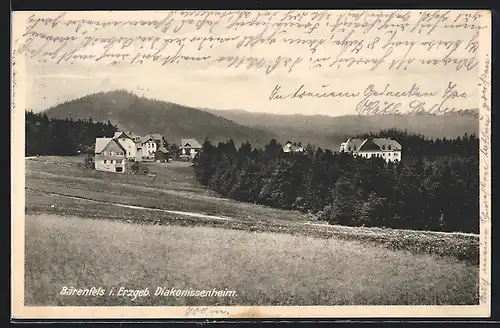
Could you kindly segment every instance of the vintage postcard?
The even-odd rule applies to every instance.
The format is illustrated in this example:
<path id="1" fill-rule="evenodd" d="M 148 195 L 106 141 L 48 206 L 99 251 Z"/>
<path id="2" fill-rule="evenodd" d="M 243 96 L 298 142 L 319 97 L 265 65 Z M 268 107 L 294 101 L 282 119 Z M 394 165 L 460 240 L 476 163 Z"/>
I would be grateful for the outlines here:
<path id="1" fill-rule="evenodd" d="M 490 316 L 490 128 L 491 12 L 484 10 L 297 10 L 239 11 L 130 11 L 14 12 L 12 30 L 12 290 L 13 318 L 333 318 L 486 317 Z"/>

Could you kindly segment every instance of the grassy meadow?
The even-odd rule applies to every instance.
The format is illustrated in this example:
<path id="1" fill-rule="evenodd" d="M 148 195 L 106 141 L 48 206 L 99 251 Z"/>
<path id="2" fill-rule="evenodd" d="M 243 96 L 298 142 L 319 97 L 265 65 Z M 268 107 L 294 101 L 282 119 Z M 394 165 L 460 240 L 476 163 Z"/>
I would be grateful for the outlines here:
<path id="1" fill-rule="evenodd" d="M 275 233 L 239 231 L 219 228 L 139 225 L 116 222 L 41 214 L 26 216 L 26 305 L 173 305 L 356 305 L 473 304 L 478 302 L 478 268 L 455 260 L 440 258 L 429 255 L 417 255 L 354 242 Z M 101 287 L 105 289 L 124 287 L 129 288 L 148 288 L 153 291 L 158 287 L 200 289 L 236 290 L 237 296 L 222 298 L 213 297 L 201 298 L 155 296 L 140 297 L 134 301 L 127 297 L 85 297 L 57 295 L 63 286 L 80 288 Z"/>
<path id="2" fill-rule="evenodd" d="M 82 169 L 83 157 L 41 157 L 26 160 L 26 229 L 25 296 L 26 305 L 311 305 L 425 304 L 478 304 L 478 237 L 473 235 L 451 234 L 372 228 L 359 228 L 314 225 L 314 219 L 299 213 L 223 199 L 198 185 L 193 177 L 192 168 L 186 163 L 148 163 L 152 176 L 108 173 Z M 172 288 L 236 290 L 238 296 L 233 298 L 145 297 L 134 301 L 125 297 L 96 298 L 57 295 L 63 286 L 80 288 L 103 287 L 149 288 L 152 293 L 157 286 Z M 233 219 L 228 221 L 195 218 L 181 215 L 113 206 L 114 203 L 223 216 Z"/>
<path id="3" fill-rule="evenodd" d="M 80 164 L 84 162 L 82 157 L 39 157 L 41 158 L 26 161 L 26 189 L 51 193 L 59 193 L 72 196 L 83 197 L 104 201 L 159 208 L 169 210 L 184 210 L 211 215 L 222 215 L 240 219 L 263 220 L 272 222 L 276 220 L 297 222 L 305 220 L 304 216 L 299 213 L 239 202 L 222 198 L 215 193 L 204 188 L 197 183 L 193 176 L 193 171 L 189 163 L 176 162 L 172 163 L 150 163 L 146 164 L 154 176 L 146 176 L 126 174 L 120 174 L 81 169 Z"/>

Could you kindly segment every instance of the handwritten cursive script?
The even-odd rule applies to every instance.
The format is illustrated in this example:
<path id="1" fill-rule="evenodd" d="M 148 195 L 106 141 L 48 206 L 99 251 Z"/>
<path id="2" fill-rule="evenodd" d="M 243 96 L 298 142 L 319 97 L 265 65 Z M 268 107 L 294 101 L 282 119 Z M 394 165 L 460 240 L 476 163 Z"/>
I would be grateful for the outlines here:
<path id="1" fill-rule="evenodd" d="M 229 314 L 230 312 L 223 308 L 215 307 L 192 306 L 191 306 L 187 308 L 186 307 L 185 314 L 187 316 L 200 316 L 213 315 L 224 316 Z"/>
<path id="2" fill-rule="evenodd" d="M 328 68 L 336 70 L 364 67 L 372 71 L 385 70 L 407 70 L 412 66 L 423 68 L 430 67 L 451 67 L 457 71 L 474 69 L 478 62 L 475 54 L 478 48 L 477 31 L 484 28 L 481 24 L 481 11 L 476 11 L 470 17 L 459 13 L 433 11 L 394 11 L 390 12 L 364 11 L 360 13 L 353 11 L 342 13 L 323 11 L 310 11 L 304 12 L 291 10 L 266 12 L 256 11 L 170 11 L 159 14 L 157 18 L 148 20 L 140 19 L 135 20 L 100 18 L 84 19 L 67 12 L 53 14 L 37 13 L 29 16 L 25 33 L 17 43 L 18 53 L 41 61 L 70 62 L 80 61 L 105 63 L 109 65 L 128 64 L 140 65 L 149 62 L 165 65 L 187 64 L 214 65 L 227 68 L 245 68 L 251 70 L 264 70 L 269 75 L 274 71 L 269 65 L 290 72 L 295 64 L 309 69 Z M 249 49 L 265 55 L 251 55 Z M 216 48 L 228 49 L 223 55 Z M 455 39 L 458 33 L 464 38 Z M 287 50 L 276 52 L 279 47 Z M 453 30 L 457 32 L 444 33 Z"/>
<path id="3" fill-rule="evenodd" d="M 480 261 L 480 271 L 481 275 L 480 284 L 480 302 L 486 304 L 489 302 L 491 285 L 490 280 L 490 265 L 491 257 L 490 252 L 491 206 L 491 110 L 490 99 L 491 95 L 490 70 L 490 58 L 488 54 L 484 60 L 482 72 L 479 77 L 480 97 L 480 106 L 482 110 L 480 117 L 480 232 L 481 230 L 480 243 L 481 252 Z"/>
<path id="4" fill-rule="evenodd" d="M 333 102 L 346 110 L 359 115 L 425 113 L 436 115 L 454 113 L 478 117 L 479 109 L 474 97 L 477 85 L 473 82 L 478 75 L 481 33 L 488 28 L 482 11 L 420 10 L 357 11 L 299 10 L 273 11 L 152 11 L 140 17 L 110 12 L 98 14 L 67 12 L 30 13 L 26 18 L 24 31 L 14 41 L 16 56 L 24 56 L 33 66 L 58 65 L 65 68 L 80 67 L 126 70 L 149 71 L 168 76 L 173 72 L 213 72 L 219 76 L 231 78 L 243 75 L 267 78 L 255 96 L 276 106 L 286 102 L 310 102 L 310 107 L 319 106 L 326 107 Z"/>
<path id="5" fill-rule="evenodd" d="M 304 85 L 300 86 L 293 91 L 289 93 L 284 94 L 280 91 L 282 87 L 280 85 L 276 85 L 269 96 L 269 100 L 289 99 L 316 98 L 337 98 L 335 97 L 344 98 L 351 98 L 359 96 L 359 92 L 351 92 L 333 91 L 328 89 L 329 85 L 322 85 L 319 90 L 312 91 L 308 91 Z"/>

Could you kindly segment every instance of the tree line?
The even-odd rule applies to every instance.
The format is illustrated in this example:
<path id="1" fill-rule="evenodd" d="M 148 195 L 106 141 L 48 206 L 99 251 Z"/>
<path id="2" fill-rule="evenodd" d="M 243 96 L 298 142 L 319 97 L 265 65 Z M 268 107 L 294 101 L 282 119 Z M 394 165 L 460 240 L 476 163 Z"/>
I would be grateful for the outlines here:
<path id="1" fill-rule="evenodd" d="M 353 226 L 371 226 L 422 230 L 478 232 L 479 194 L 479 139 L 474 135 L 431 142 L 420 135 L 394 130 L 386 130 L 373 137 L 389 136 L 399 141 L 403 147 L 402 162 L 395 164 L 386 162 L 380 158 L 367 159 L 355 158 L 351 154 L 333 152 L 327 149 L 307 147 L 306 154 L 283 153 L 282 145 L 273 139 L 262 149 L 253 148 L 248 142 L 237 148 L 232 140 L 214 145 L 206 139 L 202 149 L 195 159 L 194 168 L 196 179 L 202 184 L 226 197 L 242 201 L 315 214 L 321 219 L 333 224 Z M 441 149 L 442 153 L 425 154 L 428 149 Z M 405 156 L 407 139 L 412 148 L 408 151 L 411 156 Z"/>
<path id="2" fill-rule="evenodd" d="M 27 111 L 25 117 L 25 129 L 26 135 L 25 146 L 26 156 L 42 155 L 63 156 L 68 156 L 77 155 L 81 153 L 94 154 L 95 140 L 99 137 L 113 137 L 114 133 L 119 129 L 109 121 L 105 123 L 91 120 L 93 118 L 74 120 L 70 118 L 61 119 L 55 118 L 50 118 L 44 113 L 34 113 L 31 111 Z M 181 152 L 179 147 L 174 143 L 171 144 L 163 139 L 165 148 L 174 159 L 178 158 Z"/>
<path id="3" fill-rule="evenodd" d="M 79 153 L 94 153 L 95 139 L 98 137 L 112 137 L 117 130 L 116 126 L 110 123 L 95 122 L 91 119 L 81 119 L 75 120 L 66 118 L 66 119 L 49 118 L 45 113 L 35 113 L 28 111 L 25 116 L 25 121 L 26 139 L 25 143 L 27 156 L 40 155 L 47 155 L 64 156 L 75 155 Z"/>
<path id="4" fill-rule="evenodd" d="M 382 130 L 378 133 L 368 133 L 356 135 L 354 138 L 364 139 L 369 137 L 388 138 L 394 139 L 404 146 L 403 150 L 405 157 L 411 157 L 415 156 L 430 157 L 454 156 L 469 157 L 479 156 L 479 141 L 476 135 L 465 133 L 463 136 L 454 138 L 426 138 L 423 134 L 411 133 L 406 130 L 402 131 L 393 128 Z"/>

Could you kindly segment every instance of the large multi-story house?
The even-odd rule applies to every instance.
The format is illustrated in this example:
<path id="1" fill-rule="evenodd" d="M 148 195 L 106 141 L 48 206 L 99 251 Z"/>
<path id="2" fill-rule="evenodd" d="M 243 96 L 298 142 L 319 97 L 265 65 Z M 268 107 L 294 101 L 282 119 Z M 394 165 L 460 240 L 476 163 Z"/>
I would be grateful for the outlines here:
<path id="1" fill-rule="evenodd" d="M 130 132 L 119 131 L 115 133 L 112 138 L 97 138 L 95 146 L 95 158 L 96 170 L 118 172 L 124 172 L 125 170 L 127 161 L 158 161 L 162 162 L 168 160 L 168 151 L 165 146 L 165 142 L 162 135 L 158 134 L 148 134 L 142 137 Z M 109 147 L 113 149 L 103 149 Z"/>
<path id="2" fill-rule="evenodd" d="M 113 138 L 96 138 L 95 149 L 94 154 L 95 152 L 94 164 L 95 162 L 95 169 L 101 171 L 124 173 L 126 169 L 126 149 L 121 145 L 117 139 Z"/>
<path id="3" fill-rule="evenodd" d="M 388 162 L 397 162 L 401 161 L 402 146 L 395 140 L 388 138 L 370 138 L 364 139 L 354 138 L 350 138 L 340 146 L 340 152 L 345 152 L 352 153 L 354 157 L 369 158 L 381 158 Z"/>
<path id="4" fill-rule="evenodd" d="M 129 159 L 136 159 L 137 155 L 137 148 L 136 144 L 134 140 L 135 136 L 132 133 L 128 132 L 115 132 L 113 139 L 117 140 L 120 145 L 125 149 L 126 153 L 126 158 Z"/>
<path id="5" fill-rule="evenodd" d="M 166 152 L 164 143 L 163 136 L 159 134 L 148 134 L 140 138 L 137 144 L 138 154 L 138 160 L 153 161 L 155 160 L 155 153 L 159 150 Z"/>
<path id="6" fill-rule="evenodd" d="M 180 158 L 184 160 L 193 160 L 196 155 L 202 148 L 202 146 L 197 140 L 193 139 L 181 139 L 181 142 L 180 147 L 181 153 Z"/>

